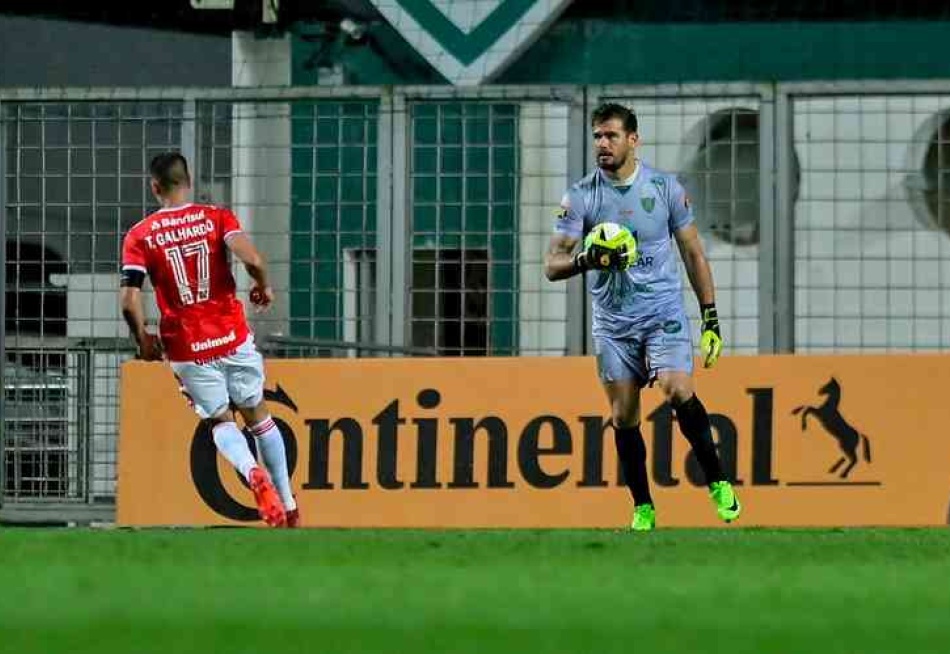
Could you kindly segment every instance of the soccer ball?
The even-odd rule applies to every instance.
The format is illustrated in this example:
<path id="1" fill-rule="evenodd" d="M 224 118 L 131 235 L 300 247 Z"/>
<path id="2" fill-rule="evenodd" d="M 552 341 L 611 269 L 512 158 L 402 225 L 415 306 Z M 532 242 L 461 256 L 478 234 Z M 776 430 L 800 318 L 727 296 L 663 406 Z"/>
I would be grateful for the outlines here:
<path id="1" fill-rule="evenodd" d="M 636 258 L 636 239 L 627 227 L 611 222 L 604 222 L 596 225 L 586 236 L 584 242 L 585 250 L 593 253 L 600 258 L 601 267 L 608 267 L 613 259 L 625 262 L 624 267 L 629 267 Z"/>

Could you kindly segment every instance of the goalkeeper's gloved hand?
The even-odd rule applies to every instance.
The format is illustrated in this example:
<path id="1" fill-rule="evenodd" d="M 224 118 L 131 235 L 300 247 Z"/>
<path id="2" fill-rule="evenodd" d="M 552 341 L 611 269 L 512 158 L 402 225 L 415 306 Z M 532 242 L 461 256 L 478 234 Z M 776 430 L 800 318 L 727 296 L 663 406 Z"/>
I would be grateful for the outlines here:
<path id="1" fill-rule="evenodd" d="M 596 244 L 590 244 L 585 248 L 577 252 L 574 256 L 574 265 L 576 269 L 581 271 L 593 269 L 598 270 L 623 269 L 624 260 L 620 257 L 625 257 L 626 253 L 618 252 Z"/>
<path id="2" fill-rule="evenodd" d="M 722 341 L 717 311 L 715 304 L 707 304 L 700 307 L 702 321 L 700 347 L 703 357 L 703 364 L 705 368 L 709 368 L 713 366 L 719 358 L 722 348 Z"/>
<path id="3" fill-rule="evenodd" d="M 591 269 L 600 270 L 627 270 L 636 260 L 638 255 L 637 248 L 636 236 L 628 230 L 624 229 L 616 245 L 611 247 L 597 242 L 593 232 L 585 239 L 583 248 L 574 255 L 573 262 L 576 270 L 583 271 Z"/>

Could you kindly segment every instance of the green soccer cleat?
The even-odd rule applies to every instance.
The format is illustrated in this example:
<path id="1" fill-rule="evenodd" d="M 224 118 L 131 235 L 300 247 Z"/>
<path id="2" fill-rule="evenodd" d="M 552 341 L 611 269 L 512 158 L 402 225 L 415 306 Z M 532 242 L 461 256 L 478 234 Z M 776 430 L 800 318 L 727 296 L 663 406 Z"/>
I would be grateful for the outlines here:
<path id="1" fill-rule="evenodd" d="M 651 531 L 655 529 L 656 519 L 656 511 L 652 504 L 635 505 L 633 518 L 631 526 L 631 531 Z"/>
<path id="2" fill-rule="evenodd" d="M 717 508 L 717 512 L 720 518 L 727 523 L 729 523 L 737 519 L 741 512 L 741 505 L 731 483 L 727 481 L 713 482 L 710 486 L 710 495 Z"/>

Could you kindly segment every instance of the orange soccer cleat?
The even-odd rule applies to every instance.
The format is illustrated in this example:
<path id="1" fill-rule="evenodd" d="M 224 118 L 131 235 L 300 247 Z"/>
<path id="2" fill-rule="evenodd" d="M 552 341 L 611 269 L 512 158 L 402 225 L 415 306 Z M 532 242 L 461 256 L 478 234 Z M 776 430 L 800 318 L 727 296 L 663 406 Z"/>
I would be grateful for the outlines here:
<path id="1" fill-rule="evenodd" d="M 287 516 L 278 494 L 265 471 L 259 467 L 254 467 L 249 474 L 250 487 L 254 494 L 260 515 L 267 525 L 274 527 L 282 527 L 287 525 Z"/>

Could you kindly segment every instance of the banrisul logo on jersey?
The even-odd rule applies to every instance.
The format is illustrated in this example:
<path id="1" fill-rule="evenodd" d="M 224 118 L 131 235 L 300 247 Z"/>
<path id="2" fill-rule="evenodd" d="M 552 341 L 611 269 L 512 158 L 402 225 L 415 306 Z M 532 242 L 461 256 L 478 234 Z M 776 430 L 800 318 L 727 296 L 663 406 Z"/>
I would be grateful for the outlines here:
<path id="1" fill-rule="evenodd" d="M 629 497 L 622 480 L 605 402 L 592 357 L 495 358 L 268 361 L 268 404 L 284 437 L 297 500 L 309 526 L 403 527 L 621 527 L 629 521 Z M 697 367 L 696 380 L 727 475 L 736 483 L 746 508 L 740 525 L 943 525 L 950 493 L 950 439 L 940 438 L 945 416 L 927 389 L 950 384 L 950 371 L 939 356 L 880 357 L 736 356 L 722 359 L 712 371 Z M 211 436 L 179 396 L 173 379 L 164 366 L 131 361 L 123 368 L 118 521 L 125 525 L 259 524 L 250 492 L 232 468 L 215 450 Z M 657 389 L 643 390 L 641 428 L 648 447 L 648 468 L 665 526 L 711 526 L 718 523 L 707 496 L 702 472 L 680 432 L 675 413 Z M 897 368 L 906 376 L 899 399 L 882 382 Z"/>
<path id="2" fill-rule="evenodd" d="M 393 27 L 434 67 L 451 83 L 457 85 L 476 85 L 489 81 L 514 60 L 546 30 L 569 4 L 570 0 L 468 0 L 372 0 L 373 4 Z"/>

